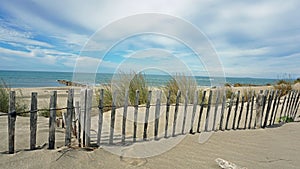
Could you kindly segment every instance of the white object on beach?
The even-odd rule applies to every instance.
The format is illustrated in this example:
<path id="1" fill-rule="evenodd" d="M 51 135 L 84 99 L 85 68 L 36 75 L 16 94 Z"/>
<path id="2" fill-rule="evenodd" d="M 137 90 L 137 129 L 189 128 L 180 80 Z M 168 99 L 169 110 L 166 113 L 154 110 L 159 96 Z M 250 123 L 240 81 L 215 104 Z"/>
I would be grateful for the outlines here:
<path id="1" fill-rule="evenodd" d="M 215 160 L 222 169 L 248 169 L 245 167 L 237 166 L 237 165 L 233 163 L 220 158 L 219 158 L 215 159 Z"/>

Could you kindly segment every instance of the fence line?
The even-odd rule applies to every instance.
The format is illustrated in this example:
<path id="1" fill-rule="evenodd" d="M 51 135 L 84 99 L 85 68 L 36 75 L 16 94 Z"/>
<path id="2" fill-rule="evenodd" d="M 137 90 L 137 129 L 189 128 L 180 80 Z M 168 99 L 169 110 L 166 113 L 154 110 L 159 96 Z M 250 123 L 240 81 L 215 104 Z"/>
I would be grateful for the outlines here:
<path id="1" fill-rule="evenodd" d="M 296 118 L 300 104 L 300 92 L 292 90 L 282 100 L 280 96 L 282 91 L 262 91 L 255 96 L 255 92 L 251 92 L 251 96 L 241 96 L 240 91 L 236 94 L 232 93 L 229 102 L 226 99 L 225 93 L 221 93 L 220 91 L 214 92 L 210 89 L 207 102 L 206 91 L 203 91 L 200 103 L 198 103 L 199 96 L 196 90 L 191 104 L 189 104 L 188 91 L 184 92 L 184 104 L 180 107 L 181 90 L 177 92 L 175 104 L 170 104 L 171 91 L 168 92 L 166 104 L 161 104 L 161 97 L 162 91 L 157 92 L 156 103 L 151 106 L 152 91 L 148 92 L 146 105 L 139 105 L 139 91 L 136 91 L 134 108 L 133 111 L 132 141 L 136 142 L 138 138 L 138 117 L 141 116 L 138 108 L 145 107 L 144 121 L 141 127 L 143 127 L 141 139 L 145 141 L 150 140 L 149 120 L 151 107 L 155 107 L 154 116 L 154 125 L 153 136 L 154 140 L 159 140 L 159 129 L 163 128 L 163 138 L 174 137 L 178 135 L 186 134 L 186 130 L 193 135 L 194 131 L 201 132 L 201 124 L 204 128 L 203 132 L 223 130 L 227 130 L 264 128 L 275 124 L 277 117 L 279 123 L 285 123 Z M 68 93 L 67 108 L 57 108 L 57 92 L 53 91 L 50 95 L 50 108 L 48 149 L 54 149 L 55 145 L 55 138 L 56 110 L 66 110 L 65 117 L 66 130 L 65 131 L 65 146 L 71 146 L 72 134 L 77 138 L 79 146 L 84 146 L 88 147 L 92 146 L 91 133 L 91 111 L 93 107 L 92 104 L 93 89 L 81 89 L 80 102 L 76 102 L 74 107 L 74 89 L 70 89 Z M 30 150 L 36 149 L 37 113 L 43 109 L 37 109 L 37 97 L 38 93 L 32 93 L 31 98 L 31 107 L 30 111 L 16 112 L 15 103 L 15 92 L 11 90 L 9 100 L 9 113 L 2 113 L 1 116 L 8 115 L 8 153 L 14 153 L 15 133 L 15 122 L 18 114 L 30 113 Z M 116 103 L 116 92 L 113 93 L 111 106 L 104 105 L 104 90 L 101 88 L 98 106 L 98 114 L 96 145 L 105 144 L 103 128 L 105 116 L 104 115 L 104 108 L 111 107 L 110 116 L 110 122 L 108 136 L 108 144 L 115 144 L 117 140 L 115 133 L 116 127 L 117 110 Z M 128 103 L 128 91 L 126 91 L 125 96 L 122 116 L 121 135 L 121 142 L 123 146 L 127 140 L 130 126 L 125 125 L 131 121 L 128 118 L 128 108 L 131 107 Z M 165 112 L 164 123 L 160 122 L 162 106 L 166 108 Z M 192 111 L 188 113 L 188 106 L 192 106 Z M 171 105 L 175 108 L 174 113 L 170 110 Z M 217 94 L 213 104 L 213 93 Z M 183 108 L 183 113 L 179 112 L 179 108 Z M 197 123 L 194 122 L 196 117 L 198 117 Z M 207 112 L 203 115 L 204 108 Z M 182 128 L 178 128 L 180 124 L 182 124 Z M 181 115 L 183 119 L 179 122 Z M 172 129 L 169 136 L 170 129 Z"/>

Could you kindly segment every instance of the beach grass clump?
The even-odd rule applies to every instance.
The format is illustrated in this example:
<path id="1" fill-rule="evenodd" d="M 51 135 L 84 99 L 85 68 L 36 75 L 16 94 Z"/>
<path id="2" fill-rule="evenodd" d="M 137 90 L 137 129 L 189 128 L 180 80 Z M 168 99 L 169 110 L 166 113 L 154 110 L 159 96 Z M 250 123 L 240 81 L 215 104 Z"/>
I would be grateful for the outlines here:
<path id="1" fill-rule="evenodd" d="M 149 88 L 146 81 L 145 76 L 143 73 L 138 73 L 134 72 L 128 73 L 124 73 L 120 72 L 122 73 L 115 74 L 110 84 L 111 85 L 103 85 L 102 89 L 104 90 L 104 103 L 103 103 L 105 107 L 108 107 L 112 105 L 113 94 L 114 96 L 115 94 L 115 102 L 117 107 L 120 107 L 124 105 L 125 97 L 125 92 L 128 91 L 128 99 L 129 105 L 133 105 L 135 104 L 136 96 L 136 92 L 138 89 L 139 93 L 139 99 L 138 104 L 145 104 L 147 100 L 147 96 Z M 99 92 L 100 94 L 99 90 L 96 95 L 97 100 L 99 101 Z M 111 108 L 106 108 L 107 111 Z"/>
<path id="2" fill-rule="evenodd" d="M 11 90 L 10 86 L 6 84 L 7 83 L 3 80 L 1 80 L 0 87 L 0 112 L 7 113 L 8 113 L 9 109 L 9 94 Z M 27 105 L 23 103 L 22 102 L 21 98 L 23 98 L 23 95 L 21 90 L 17 90 L 16 92 L 19 97 L 16 97 L 16 104 L 15 102 L 16 112 L 18 113 L 23 112 L 27 109 Z M 27 116 L 30 114 L 19 114 L 22 116 Z"/>
<path id="3" fill-rule="evenodd" d="M 279 80 L 274 86 L 275 90 L 277 90 L 281 91 L 281 93 L 280 97 L 288 94 L 292 89 L 292 83 L 290 81 L 284 80 Z"/>
<path id="4" fill-rule="evenodd" d="M 176 96 L 179 89 L 181 92 L 181 102 L 184 102 L 184 100 L 186 92 L 188 92 L 188 97 L 189 103 L 193 103 L 193 100 L 195 92 L 197 89 L 197 83 L 195 79 L 191 76 L 187 76 L 183 74 L 177 74 L 171 78 L 163 89 L 163 90 L 166 96 L 170 90 L 171 91 L 170 102 L 172 104 L 176 102 Z M 200 99 L 201 99 L 201 97 L 197 97 Z M 199 93 L 202 93 L 200 90 Z"/>

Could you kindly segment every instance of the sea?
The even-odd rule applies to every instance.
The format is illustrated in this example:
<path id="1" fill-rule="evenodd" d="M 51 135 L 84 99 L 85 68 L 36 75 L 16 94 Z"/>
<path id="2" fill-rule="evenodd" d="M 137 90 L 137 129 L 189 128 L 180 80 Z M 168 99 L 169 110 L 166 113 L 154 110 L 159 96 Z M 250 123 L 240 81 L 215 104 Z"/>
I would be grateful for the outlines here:
<path id="1" fill-rule="evenodd" d="M 34 71 L 14 71 L 0 70 L 0 77 L 1 83 L 5 82 L 9 87 L 14 88 L 22 88 L 45 87 L 54 87 L 65 86 L 58 83 L 57 80 L 63 80 L 72 81 L 73 77 L 73 72 L 48 72 L 40 71 L 42 72 Z M 271 85 L 276 83 L 277 79 L 254 78 L 246 77 L 226 77 L 226 83 L 233 84 L 239 83 L 243 84 L 262 85 L 271 84 Z M 171 78 L 171 76 L 165 75 L 159 75 L 145 74 L 145 80 L 149 86 L 162 86 L 166 84 Z M 105 84 L 109 84 L 114 74 L 110 73 L 96 73 L 95 83 L 96 85 Z M 211 86 L 211 81 L 214 80 L 213 78 L 204 76 L 195 76 L 196 81 L 199 86 Z"/>

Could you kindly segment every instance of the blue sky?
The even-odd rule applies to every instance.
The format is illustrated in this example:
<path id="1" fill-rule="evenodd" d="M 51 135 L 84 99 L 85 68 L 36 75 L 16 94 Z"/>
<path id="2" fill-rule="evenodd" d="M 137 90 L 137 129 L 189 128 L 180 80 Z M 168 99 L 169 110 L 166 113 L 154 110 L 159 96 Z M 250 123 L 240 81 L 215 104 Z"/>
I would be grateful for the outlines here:
<path id="1" fill-rule="evenodd" d="M 286 73 L 295 78 L 300 76 L 300 11 L 300 1 L 294 0 L 285 1 L 281 0 L 267 0 L 263 1 L 251 0 L 239 1 L 235 0 L 213 1 L 191 0 L 177 0 L 169 1 L 163 0 L 141 1 L 135 0 L 127 1 L 123 0 L 115 1 L 91 0 L 87 1 L 79 0 L 75 1 L 43 0 L 28 1 L 16 0 L 1 0 L 0 13 L 0 70 L 30 70 L 53 71 L 73 71 L 81 50 L 95 32 L 114 21 L 131 15 L 143 13 L 161 13 L 179 17 L 191 23 L 204 33 L 214 47 L 221 61 L 226 76 L 257 77 L 263 77 L 276 78 Z M 175 66 L 169 59 L 176 57 L 177 61 L 188 67 L 196 75 L 207 75 L 205 68 L 201 63 L 195 63 L 193 59 L 194 55 L 188 48 L 176 40 L 161 36 L 146 35 L 131 37 L 112 48 L 102 60 L 98 72 L 114 72 L 121 63 L 127 63 L 122 67 L 134 69 L 138 64 L 142 68 L 160 63 L 173 72 L 180 72 L 181 68 Z M 142 53 L 152 57 L 135 58 L 137 52 L 150 49 L 156 49 L 151 52 Z M 81 59 L 88 60 L 91 65 L 97 63 L 98 59 L 96 54 L 95 57 L 81 56 Z M 154 53 L 162 49 L 166 55 L 171 57 L 163 57 Z M 122 27 L 122 30 L 132 29 L 129 27 Z"/>

